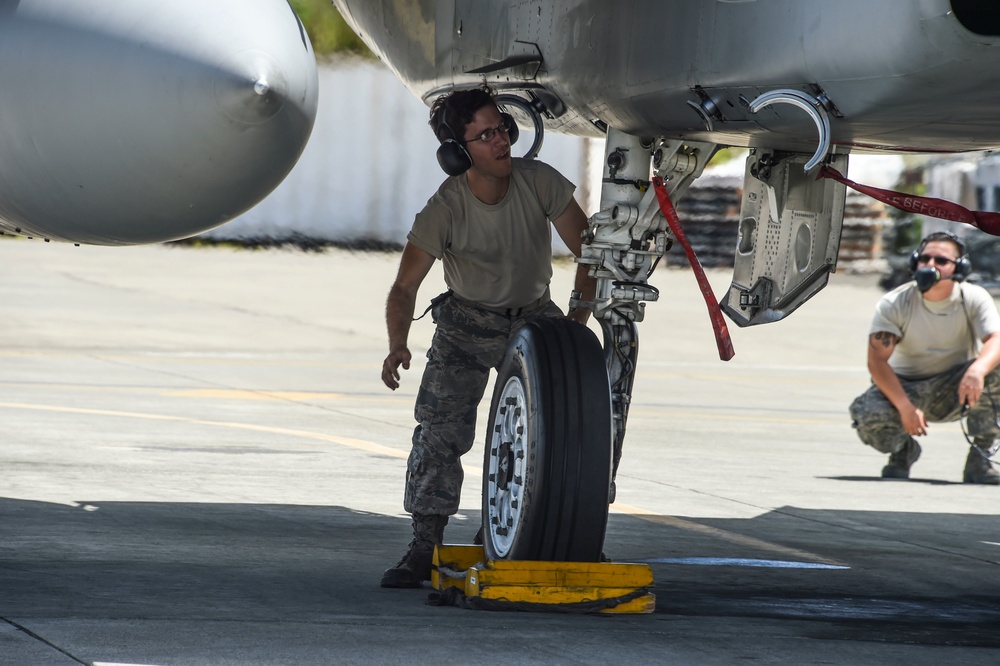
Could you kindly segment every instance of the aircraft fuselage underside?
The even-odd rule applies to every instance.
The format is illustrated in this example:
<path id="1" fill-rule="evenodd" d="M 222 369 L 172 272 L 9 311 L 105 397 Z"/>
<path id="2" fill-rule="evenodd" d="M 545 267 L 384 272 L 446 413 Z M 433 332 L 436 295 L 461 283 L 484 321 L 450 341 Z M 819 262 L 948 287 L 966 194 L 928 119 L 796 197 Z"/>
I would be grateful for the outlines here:
<path id="1" fill-rule="evenodd" d="M 671 0 L 608 2 L 601 0 L 556 0 L 539 4 L 504 0 L 424 0 L 408 3 L 335 0 L 345 17 L 415 95 L 429 102 L 446 89 L 488 82 L 498 88 L 537 98 L 546 106 L 546 129 L 584 136 L 601 136 L 605 126 L 648 138 L 660 136 L 725 145 L 808 152 L 815 149 L 815 138 L 806 115 L 777 107 L 753 114 L 748 106 L 757 96 L 776 89 L 793 89 L 821 100 L 831 115 L 832 144 L 851 151 L 968 151 L 1000 146 L 1000 128 L 994 118 L 1000 92 L 982 82 L 982 73 L 1000 69 L 1000 8 L 993 3 L 970 0 L 915 0 L 905 3 L 864 0 L 760 0 L 739 2 Z"/>

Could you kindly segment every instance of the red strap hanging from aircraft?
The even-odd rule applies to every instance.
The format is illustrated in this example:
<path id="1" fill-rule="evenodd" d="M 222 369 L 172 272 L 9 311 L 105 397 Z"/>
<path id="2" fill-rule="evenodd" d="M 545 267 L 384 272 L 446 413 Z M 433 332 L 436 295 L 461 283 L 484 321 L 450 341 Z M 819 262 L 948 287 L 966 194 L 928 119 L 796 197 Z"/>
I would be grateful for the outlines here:
<path id="1" fill-rule="evenodd" d="M 940 199 L 920 196 L 859 184 L 847 178 L 834 168 L 824 165 L 818 172 L 817 178 L 830 178 L 897 209 L 926 216 L 969 224 L 991 235 L 1000 236 L 1000 214 L 994 212 L 972 211 L 958 204 Z"/>
<path id="2" fill-rule="evenodd" d="M 736 354 L 721 309 L 708 281 L 703 268 L 688 240 L 682 228 L 677 214 L 661 178 L 653 177 L 653 183 L 660 208 L 674 236 L 684 250 L 688 261 L 696 277 L 699 287 L 706 302 L 715 334 L 720 360 L 729 361 Z"/>

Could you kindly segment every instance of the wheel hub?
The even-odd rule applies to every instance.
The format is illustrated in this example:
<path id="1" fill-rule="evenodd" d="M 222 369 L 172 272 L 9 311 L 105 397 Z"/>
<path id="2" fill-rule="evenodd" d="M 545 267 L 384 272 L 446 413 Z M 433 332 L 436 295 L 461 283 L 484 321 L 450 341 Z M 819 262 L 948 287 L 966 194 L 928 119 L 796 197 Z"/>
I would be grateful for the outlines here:
<path id="1" fill-rule="evenodd" d="M 526 467 L 526 448 L 525 435 L 527 423 L 526 394 L 521 380 L 517 377 L 510 377 L 504 387 L 493 425 L 490 443 L 488 470 L 488 505 L 487 526 L 498 555 L 505 556 L 513 544 L 520 518 L 524 492 Z"/>
<path id="2" fill-rule="evenodd" d="M 514 463 L 513 442 L 505 441 L 500 444 L 498 455 L 497 488 L 500 490 L 508 490 L 513 479 Z"/>

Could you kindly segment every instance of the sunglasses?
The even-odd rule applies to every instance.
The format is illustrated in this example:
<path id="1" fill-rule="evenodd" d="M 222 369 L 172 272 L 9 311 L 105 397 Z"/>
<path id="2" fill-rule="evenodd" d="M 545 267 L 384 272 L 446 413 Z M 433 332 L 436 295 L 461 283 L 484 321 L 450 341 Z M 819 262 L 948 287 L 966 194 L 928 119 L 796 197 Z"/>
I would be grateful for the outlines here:
<path id="1" fill-rule="evenodd" d="M 917 263 L 927 264 L 932 262 L 937 266 L 942 267 L 947 265 L 950 263 L 955 265 L 956 261 L 949 258 L 938 256 L 934 256 L 926 254 L 920 254 L 917 258 Z"/>

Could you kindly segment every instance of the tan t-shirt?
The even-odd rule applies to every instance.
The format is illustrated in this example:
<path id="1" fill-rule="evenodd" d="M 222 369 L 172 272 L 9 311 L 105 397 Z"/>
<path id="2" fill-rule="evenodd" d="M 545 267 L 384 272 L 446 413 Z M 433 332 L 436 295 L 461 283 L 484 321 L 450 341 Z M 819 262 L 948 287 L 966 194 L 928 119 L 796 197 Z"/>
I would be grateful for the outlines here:
<path id="1" fill-rule="evenodd" d="M 990 294 L 978 285 L 956 283 L 950 296 L 942 301 L 932 302 L 923 298 L 913 281 L 888 292 L 877 304 L 869 335 L 879 332 L 889 332 L 900 338 L 889 359 L 889 364 L 896 374 L 909 379 L 926 378 L 940 373 L 974 358 L 978 353 L 980 340 L 1000 330 L 1000 315 Z"/>
<path id="2" fill-rule="evenodd" d="M 515 158 L 509 187 L 505 197 L 498 205 L 487 205 L 477 199 L 468 187 L 465 175 L 448 178 L 417 216 L 407 238 L 410 242 L 443 262 L 445 282 L 459 298 L 491 307 L 516 308 L 529 304 L 544 294 L 552 277 L 551 220 L 555 219 L 567 208 L 576 187 L 552 167 L 540 161 Z"/>

